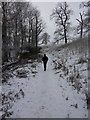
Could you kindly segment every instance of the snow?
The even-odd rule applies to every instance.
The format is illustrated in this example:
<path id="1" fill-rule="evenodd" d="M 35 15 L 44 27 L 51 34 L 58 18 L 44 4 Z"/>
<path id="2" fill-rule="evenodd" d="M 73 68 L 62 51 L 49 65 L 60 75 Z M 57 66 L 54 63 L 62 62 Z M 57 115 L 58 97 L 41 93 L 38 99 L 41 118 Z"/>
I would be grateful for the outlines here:
<path id="1" fill-rule="evenodd" d="M 43 71 L 43 67 L 42 63 L 39 63 L 35 61 L 32 63 L 29 63 L 20 68 L 17 69 L 13 71 L 13 78 L 10 78 L 8 82 L 9 83 L 4 83 L 2 87 L 3 87 L 2 91 L 6 96 L 11 90 L 12 92 L 12 96 L 15 96 L 16 93 L 20 94 L 19 90 L 22 89 L 24 93 L 24 96 L 20 95 L 21 96 L 17 99 L 15 98 L 13 102 L 9 100 L 8 101 L 12 104 L 10 109 L 9 110 L 9 111 L 13 111 L 13 114 L 10 116 L 8 117 L 13 118 L 88 118 L 88 112 L 86 102 L 86 97 L 84 93 L 85 92 L 87 91 L 87 83 L 85 84 L 83 84 L 87 78 L 87 67 L 86 63 L 81 64 L 77 64 L 78 59 L 76 59 L 81 57 L 80 54 L 76 54 L 72 55 L 72 53 L 67 50 L 63 49 L 63 50 L 59 52 L 55 51 L 51 52 L 54 48 L 53 48 L 49 50 L 49 47 L 44 49 L 48 52 L 46 53 L 49 59 L 46 71 Z M 79 71 L 81 77 L 78 80 L 78 84 L 81 83 L 82 83 L 82 87 L 79 92 L 75 87 L 71 86 L 75 84 L 70 82 L 69 83 L 69 78 L 73 73 L 74 77 L 75 77 L 76 74 L 74 75 L 74 69 L 77 71 L 75 72 Z M 54 63 L 52 60 L 53 60 L 57 63 L 62 61 L 62 65 L 64 65 L 69 69 L 69 73 L 68 74 L 63 71 L 63 68 L 59 69 L 54 69 L 55 64 Z M 25 78 L 19 78 L 17 75 L 17 71 L 23 70 L 27 71 L 26 73 L 27 77 Z M 31 68 L 32 64 L 36 66 L 37 67 L 32 67 Z M 68 55 L 67 53 L 66 51 L 68 51 Z"/>

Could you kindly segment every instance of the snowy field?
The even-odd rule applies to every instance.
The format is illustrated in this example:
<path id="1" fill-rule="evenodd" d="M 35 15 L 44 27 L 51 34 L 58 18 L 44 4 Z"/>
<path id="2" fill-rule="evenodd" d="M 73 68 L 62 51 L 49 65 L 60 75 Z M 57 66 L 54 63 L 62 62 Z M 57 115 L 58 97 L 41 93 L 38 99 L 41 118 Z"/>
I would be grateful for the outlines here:
<path id="1" fill-rule="evenodd" d="M 4 79 L 7 79 L 7 82 L 2 83 L 2 92 L 3 104 L 0 111 L 3 115 L 3 117 L 8 118 L 6 117 L 13 118 L 88 118 L 87 100 L 86 99 L 88 88 L 88 81 L 87 58 L 87 50 L 80 51 L 77 49 L 76 51 L 73 47 L 71 48 L 64 48 L 60 49 L 59 47 L 53 48 L 55 47 L 45 47 L 42 53 L 46 53 L 49 59 L 47 67 L 47 71 L 43 71 L 43 69 L 42 62 L 32 61 L 29 60 L 27 64 L 20 66 L 14 70 L 7 71 L 5 74 Z"/>

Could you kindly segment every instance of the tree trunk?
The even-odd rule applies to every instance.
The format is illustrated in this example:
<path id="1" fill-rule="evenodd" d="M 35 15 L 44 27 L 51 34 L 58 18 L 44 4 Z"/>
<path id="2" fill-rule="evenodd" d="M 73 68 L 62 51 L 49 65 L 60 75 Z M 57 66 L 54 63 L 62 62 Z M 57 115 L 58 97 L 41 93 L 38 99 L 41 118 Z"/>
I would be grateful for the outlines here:
<path id="1" fill-rule="evenodd" d="M 64 32 L 65 44 L 67 44 L 67 33 L 66 35 L 67 31 L 66 33 L 66 27 L 64 25 Z"/>
<path id="2" fill-rule="evenodd" d="M 30 47 L 31 41 L 31 37 L 30 39 L 31 35 L 31 30 L 30 26 L 31 28 L 30 24 L 31 24 L 29 19 L 29 32 L 28 43 Z"/>
<path id="3" fill-rule="evenodd" d="M 38 39 L 37 28 L 38 20 L 36 15 L 36 48 L 38 45 Z"/>
<path id="4" fill-rule="evenodd" d="M 23 41 L 24 43 L 23 36 L 23 28 L 22 21 L 22 17 L 20 22 L 21 26 L 21 53 L 23 49 Z"/>
<path id="5" fill-rule="evenodd" d="M 2 23 L 2 56 L 3 62 L 9 61 L 8 60 L 8 47 L 7 34 L 7 22 L 6 11 L 7 13 L 6 7 L 7 3 L 3 2 L 2 3 L 2 10 L 3 14 Z"/>
<path id="6" fill-rule="evenodd" d="M 83 34 L 83 22 L 82 20 L 81 27 L 81 32 L 80 37 L 82 40 Z"/>
<path id="7" fill-rule="evenodd" d="M 32 36 L 31 41 L 31 46 L 34 46 L 34 32 L 33 27 L 33 23 L 31 21 L 31 38 Z"/>
<path id="8" fill-rule="evenodd" d="M 7 31 L 8 29 L 8 34 L 9 46 L 10 46 L 9 49 L 8 53 L 8 57 L 11 58 L 11 53 L 10 48 L 11 50 L 11 43 L 12 45 L 11 40 L 11 31 L 8 27 Z"/>
<path id="9" fill-rule="evenodd" d="M 15 54 L 15 58 L 17 58 L 18 46 L 19 48 L 18 44 L 17 35 L 17 18 L 15 18 L 15 33 L 14 46 Z"/>

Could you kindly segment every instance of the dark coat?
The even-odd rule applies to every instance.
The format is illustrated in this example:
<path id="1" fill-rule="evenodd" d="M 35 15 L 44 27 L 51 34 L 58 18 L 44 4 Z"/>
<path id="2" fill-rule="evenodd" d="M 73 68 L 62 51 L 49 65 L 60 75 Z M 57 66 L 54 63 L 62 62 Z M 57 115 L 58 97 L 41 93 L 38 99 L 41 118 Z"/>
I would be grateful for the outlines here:
<path id="1" fill-rule="evenodd" d="M 42 60 L 45 64 L 46 62 L 47 64 L 48 58 L 45 54 L 44 57 L 43 56 Z"/>

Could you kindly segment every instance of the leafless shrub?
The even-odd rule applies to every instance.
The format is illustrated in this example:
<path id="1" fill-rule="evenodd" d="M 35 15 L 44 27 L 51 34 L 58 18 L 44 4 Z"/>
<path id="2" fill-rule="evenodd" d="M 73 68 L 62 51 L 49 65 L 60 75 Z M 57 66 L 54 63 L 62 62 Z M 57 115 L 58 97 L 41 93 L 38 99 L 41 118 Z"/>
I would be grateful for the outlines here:
<path id="1" fill-rule="evenodd" d="M 62 64 L 58 61 L 59 62 L 54 62 L 54 67 L 55 65 L 54 69 L 61 69 L 62 68 Z"/>
<path id="2" fill-rule="evenodd" d="M 68 82 L 71 82 L 73 87 L 76 89 L 77 89 L 78 93 L 82 87 L 82 85 L 79 79 L 80 77 L 80 75 L 78 71 L 75 73 L 70 75 L 68 79 Z"/>
<path id="3" fill-rule="evenodd" d="M 6 94 L 2 94 L 2 109 L 1 107 L 0 111 L 3 112 L 2 118 L 8 117 L 13 114 L 12 110 L 11 112 L 9 111 L 12 107 L 13 104 L 11 103 L 13 102 L 17 101 L 16 100 L 21 98 L 25 96 L 25 94 L 23 90 L 21 88 L 19 91 L 15 93 L 12 91 L 11 90 L 8 94 L 4 95 Z"/>
<path id="4" fill-rule="evenodd" d="M 13 111 L 7 111 L 2 115 L 2 119 L 5 120 L 5 117 L 10 117 L 13 113 Z"/>
<path id="5" fill-rule="evenodd" d="M 10 73 L 6 73 L 6 72 L 2 74 L 2 83 L 8 82 L 8 79 L 12 77 L 13 77 Z"/>
<path id="6" fill-rule="evenodd" d="M 72 86 L 76 89 L 77 89 L 78 93 L 82 87 L 82 84 L 80 82 L 76 81 Z"/>
<path id="7" fill-rule="evenodd" d="M 19 92 L 17 92 L 14 96 L 15 98 L 20 99 L 22 95 L 23 99 L 24 98 L 24 94 L 25 95 L 23 90 L 21 89 L 20 88 Z"/>
<path id="8" fill-rule="evenodd" d="M 20 78 L 26 78 L 27 76 L 28 71 L 21 69 L 22 70 L 18 70 L 16 71 L 17 75 L 16 76 Z"/>
<path id="9" fill-rule="evenodd" d="M 68 82 L 74 83 L 76 79 L 75 79 L 74 75 L 70 75 L 72 76 L 69 76 L 68 80 L 70 81 Z"/>
<path id="10" fill-rule="evenodd" d="M 62 68 L 62 64 L 58 62 L 57 65 L 57 69 L 61 69 Z"/>
<path id="11" fill-rule="evenodd" d="M 87 108 L 88 110 L 90 107 L 90 92 L 89 92 L 85 94 L 87 95 L 86 96 Z"/>
<path id="12" fill-rule="evenodd" d="M 78 72 L 76 75 L 76 78 L 80 78 L 80 74 Z"/>
<path id="13" fill-rule="evenodd" d="M 65 75 L 68 75 L 69 71 L 70 70 L 66 67 L 65 66 L 64 64 L 62 68 L 62 69 L 65 73 Z"/>
<path id="14" fill-rule="evenodd" d="M 32 68 L 36 68 L 36 64 L 32 64 L 31 66 Z"/>
<path id="15" fill-rule="evenodd" d="M 78 61 L 77 64 L 82 64 L 87 62 L 87 60 L 81 57 Z"/>

